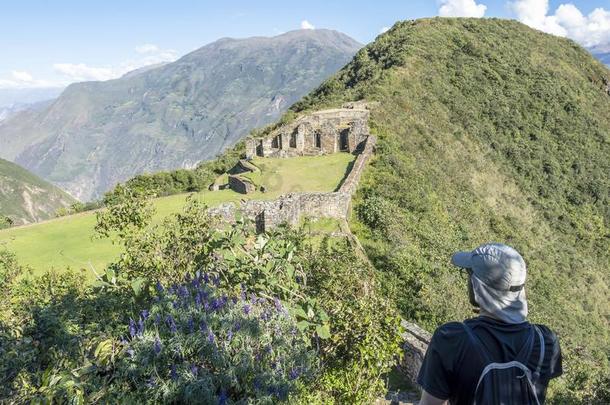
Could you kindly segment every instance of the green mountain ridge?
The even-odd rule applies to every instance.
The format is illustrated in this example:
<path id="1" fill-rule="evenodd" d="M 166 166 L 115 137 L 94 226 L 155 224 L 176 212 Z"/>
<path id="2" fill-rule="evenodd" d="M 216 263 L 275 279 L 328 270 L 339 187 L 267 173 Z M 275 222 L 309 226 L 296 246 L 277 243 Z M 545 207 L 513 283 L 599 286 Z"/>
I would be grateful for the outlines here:
<path id="1" fill-rule="evenodd" d="M 52 105 L 40 112 L 26 111 L 0 123 L 0 157 L 16 162 L 82 200 L 96 198 L 119 182 L 140 173 L 179 168 L 191 168 L 201 161 L 211 159 L 238 141 L 252 129 L 274 121 L 293 103 L 347 63 L 361 45 L 344 34 L 329 30 L 297 30 L 274 37 L 256 37 L 244 39 L 224 38 L 185 55 L 175 62 L 133 72 L 118 79 L 104 82 L 87 82 L 70 85 Z"/>
<path id="2" fill-rule="evenodd" d="M 353 228 L 385 282 L 387 292 L 398 304 L 403 316 L 431 330 L 444 322 L 472 317 L 463 280 L 448 261 L 453 251 L 471 249 L 489 240 L 514 245 L 524 255 L 529 271 L 527 286 L 531 321 L 547 324 L 558 333 L 563 348 L 565 376 L 551 386 L 552 403 L 571 403 L 594 397 L 596 391 L 604 389 L 597 379 L 608 375 L 610 351 L 610 181 L 610 98 L 607 87 L 610 71 L 574 42 L 539 32 L 514 21 L 491 19 L 433 19 L 400 22 L 357 53 L 352 62 L 290 109 L 299 112 L 335 107 L 347 101 L 372 100 L 371 129 L 379 138 L 376 159 L 366 171 L 354 207 Z"/>
<path id="3" fill-rule="evenodd" d="M 0 227 L 8 225 L 6 217 L 15 225 L 21 225 L 54 217 L 58 209 L 66 207 L 76 201 L 66 193 L 16 164 L 0 159 Z"/>

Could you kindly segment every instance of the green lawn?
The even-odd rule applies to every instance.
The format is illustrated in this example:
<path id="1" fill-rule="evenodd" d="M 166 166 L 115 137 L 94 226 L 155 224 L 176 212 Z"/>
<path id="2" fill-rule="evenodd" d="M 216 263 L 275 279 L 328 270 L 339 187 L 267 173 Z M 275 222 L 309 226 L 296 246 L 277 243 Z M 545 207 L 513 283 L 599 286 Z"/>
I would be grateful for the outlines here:
<path id="1" fill-rule="evenodd" d="M 95 213 L 87 212 L 27 226 L 0 231 L 0 245 L 4 245 L 16 254 L 21 263 L 31 266 L 36 274 L 52 268 L 61 269 L 68 267 L 83 269 L 93 278 L 92 268 L 100 271 L 120 253 L 118 246 L 113 245 L 107 240 L 92 240 Z M 210 207 L 224 202 L 237 201 L 241 199 L 272 199 L 289 192 L 302 191 L 332 191 L 336 189 L 347 170 L 354 157 L 346 152 L 333 155 L 284 159 L 275 159 L 263 158 L 257 159 L 253 162 L 261 169 L 257 183 L 264 185 L 268 191 L 264 193 L 258 191 L 248 195 L 239 194 L 229 190 L 199 192 L 196 197 Z M 178 212 L 184 204 L 187 195 L 182 194 L 155 199 L 154 203 L 156 210 L 156 223 L 171 213 Z"/>

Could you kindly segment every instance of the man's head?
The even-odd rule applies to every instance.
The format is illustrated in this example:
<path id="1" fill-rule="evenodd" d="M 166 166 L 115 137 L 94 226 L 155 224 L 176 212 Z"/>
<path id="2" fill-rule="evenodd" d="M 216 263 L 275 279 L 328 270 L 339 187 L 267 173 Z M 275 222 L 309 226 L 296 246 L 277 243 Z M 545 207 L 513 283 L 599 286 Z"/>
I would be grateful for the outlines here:
<path id="1" fill-rule="evenodd" d="M 458 252 L 453 255 L 451 260 L 453 264 L 468 271 L 469 275 L 469 296 L 472 304 L 481 307 L 481 314 L 510 323 L 519 323 L 524 321 L 527 314 L 527 304 L 525 296 L 526 265 L 522 257 L 515 249 L 503 244 L 491 243 L 481 245 L 472 251 Z"/>

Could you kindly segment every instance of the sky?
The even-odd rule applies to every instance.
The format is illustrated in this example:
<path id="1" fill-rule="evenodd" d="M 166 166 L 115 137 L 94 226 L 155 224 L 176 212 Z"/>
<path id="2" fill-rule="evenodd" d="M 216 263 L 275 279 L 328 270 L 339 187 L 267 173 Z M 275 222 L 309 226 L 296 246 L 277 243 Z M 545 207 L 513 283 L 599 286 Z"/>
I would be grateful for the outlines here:
<path id="1" fill-rule="evenodd" d="M 436 16 L 496 17 L 517 19 L 537 29 L 573 39 L 584 46 L 610 51 L 610 0 L 420 0 L 370 1 L 352 0 L 258 1 L 132 0 L 5 0 L 0 3 L 0 89 L 33 88 L 63 86 L 73 82 L 91 80 L 106 80 L 118 77 L 130 70 L 151 64 L 172 61 L 187 53 L 222 37 L 274 36 L 290 30 L 325 28 L 339 30 L 365 45 L 397 21 Z"/>

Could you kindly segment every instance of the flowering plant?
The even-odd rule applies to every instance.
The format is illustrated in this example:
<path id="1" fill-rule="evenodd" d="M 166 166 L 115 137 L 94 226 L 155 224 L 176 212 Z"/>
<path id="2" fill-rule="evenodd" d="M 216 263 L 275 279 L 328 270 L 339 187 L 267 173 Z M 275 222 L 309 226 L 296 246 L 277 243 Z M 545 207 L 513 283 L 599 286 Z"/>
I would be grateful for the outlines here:
<path id="1" fill-rule="evenodd" d="M 218 279 L 204 274 L 199 274 L 183 283 L 165 288 L 158 282 L 152 308 L 142 311 L 138 318 L 129 321 L 129 339 L 124 342 L 125 358 L 121 366 L 122 372 L 136 391 L 145 391 L 146 398 L 155 401 L 215 403 L 223 404 L 255 399 L 259 402 L 274 402 L 286 400 L 302 380 L 311 375 L 315 368 L 315 353 L 307 349 L 296 323 L 278 299 L 270 300 L 243 291 L 239 296 L 229 297 L 217 288 Z"/>

